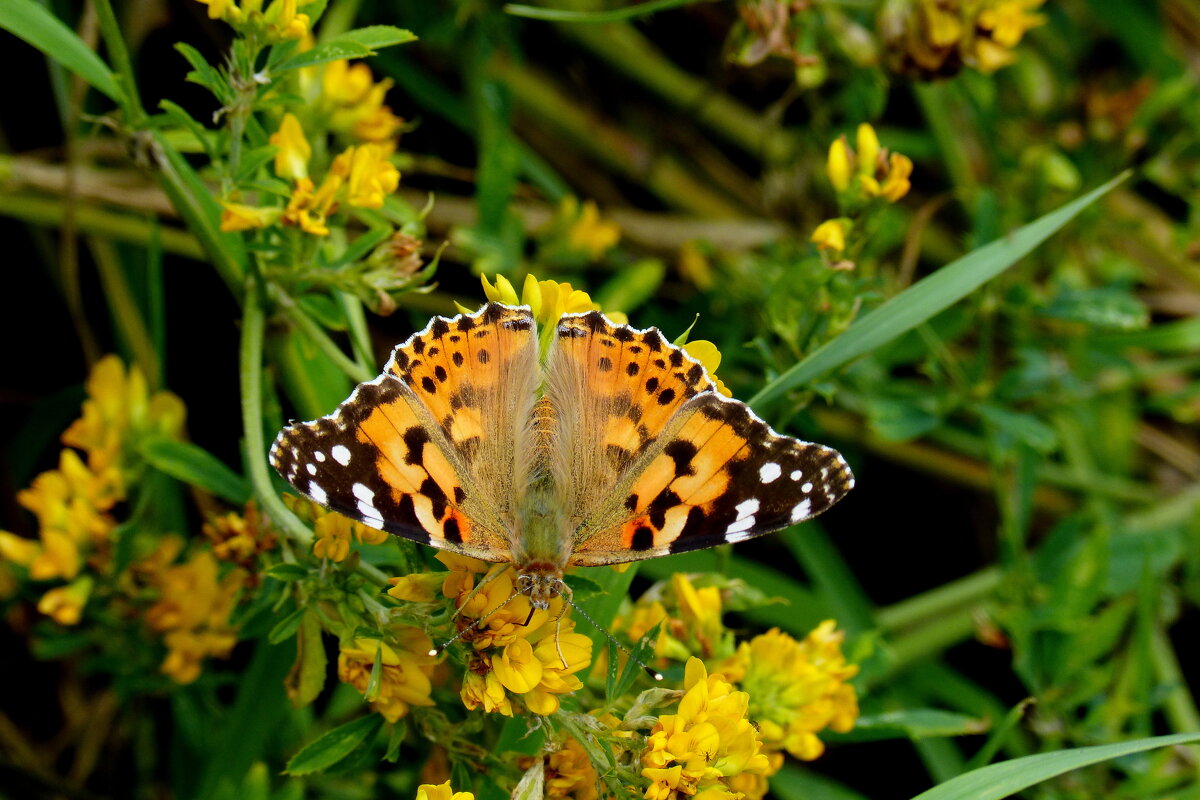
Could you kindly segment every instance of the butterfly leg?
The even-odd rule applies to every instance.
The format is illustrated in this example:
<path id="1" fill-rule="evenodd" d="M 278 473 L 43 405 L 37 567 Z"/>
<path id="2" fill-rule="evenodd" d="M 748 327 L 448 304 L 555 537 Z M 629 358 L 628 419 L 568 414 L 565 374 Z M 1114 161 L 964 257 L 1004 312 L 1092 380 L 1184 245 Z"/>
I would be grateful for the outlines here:
<path id="1" fill-rule="evenodd" d="M 561 648 L 560 632 L 562 619 L 565 615 L 568 608 L 573 606 L 573 590 L 564 582 L 562 588 L 565 602 L 563 603 L 559 613 L 556 618 L 555 635 L 555 643 L 557 652 L 564 669 L 568 669 L 568 664 Z"/>

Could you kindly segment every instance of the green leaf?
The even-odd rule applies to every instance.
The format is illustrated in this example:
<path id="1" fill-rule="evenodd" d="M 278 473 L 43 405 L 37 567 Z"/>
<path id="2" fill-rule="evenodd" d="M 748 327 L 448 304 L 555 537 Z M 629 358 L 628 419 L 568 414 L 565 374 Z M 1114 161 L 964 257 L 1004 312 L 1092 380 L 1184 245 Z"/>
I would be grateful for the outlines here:
<path id="1" fill-rule="evenodd" d="M 624 7 L 610 10 L 582 11 L 549 8 L 511 3 L 504 5 L 503 11 L 511 15 L 534 19 L 561 22 L 603 24 L 623 21 L 654 13 L 684 6 L 714 0 L 648 0 L 644 2 L 631 4 Z"/>
<path id="2" fill-rule="evenodd" d="M 297 653 L 295 661 L 287 678 L 287 688 L 288 698 L 293 708 L 302 708 L 312 703 L 320 695 L 326 680 L 327 660 L 319 617 L 315 611 L 308 609 L 308 613 L 304 616 L 297 635 Z"/>
<path id="3" fill-rule="evenodd" d="M 413 41 L 418 37 L 410 31 L 392 26 L 380 25 L 352 30 L 289 58 L 274 67 L 272 71 L 277 74 L 281 72 L 343 59 L 367 57 L 374 54 L 377 49 Z"/>
<path id="4" fill-rule="evenodd" d="M 990 726 L 987 722 L 970 715 L 934 709 L 908 709 L 899 711 L 860 716 L 856 721 L 853 731 L 837 738 L 846 741 L 869 741 L 896 738 L 910 738 L 914 739 L 974 735 L 986 732 Z"/>
<path id="5" fill-rule="evenodd" d="M 1094 190 L 1004 237 L 979 248 L 928 276 L 858 320 L 841 335 L 822 346 L 767 385 L 749 401 L 750 405 L 759 407 L 894 339 L 960 300 L 1017 262 L 1087 207 L 1128 178 L 1131 173 L 1126 171 Z"/>
<path id="6" fill-rule="evenodd" d="M 0 27 L 9 31 L 80 77 L 99 91 L 120 104 L 124 104 L 125 98 L 116 81 L 114 74 L 99 56 L 91 49 L 66 25 L 43 6 L 31 0 L 4 0 L 0 5 Z"/>
<path id="7" fill-rule="evenodd" d="M 160 471 L 183 482 L 197 487 L 237 505 L 244 505 L 250 497 L 250 488 L 243 478 L 232 471 L 225 464 L 202 448 L 190 443 L 160 437 L 146 440 L 140 448 L 141 453 L 149 464 Z"/>
<path id="8" fill-rule="evenodd" d="M 951 779 L 917 796 L 912 800 L 999 800 L 1043 781 L 1083 767 L 1128 755 L 1162 747 L 1182 745 L 1200 742 L 1200 733 L 1186 733 L 1146 738 L 1131 741 L 1028 756 L 984 767 Z"/>
<path id="9" fill-rule="evenodd" d="M 329 731 L 303 748 L 289 760 L 285 772 L 293 776 L 305 775 L 325 770 L 345 758 L 377 732 L 382 727 L 384 720 L 379 714 L 371 713 Z"/>
<path id="10" fill-rule="evenodd" d="M 308 609 L 302 606 L 294 610 L 274 625 L 268 635 L 268 641 L 272 644 L 278 644 L 292 637 L 298 629 Z"/>
<path id="11" fill-rule="evenodd" d="M 611 700 L 622 696 L 630 690 L 639 674 L 646 670 L 642 665 L 653 659 L 656 645 L 663 622 L 660 621 L 644 635 L 640 641 L 633 648 L 623 671 L 615 686 Z"/>
<path id="12" fill-rule="evenodd" d="M 266 576 L 278 580 L 287 582 L 301 580 L 310 575 L 310 570 L 306 567 L 302 565 L 294 563 L 281 563 L 272 566 L 266 572 Z"/>
<path id="13" fill-rule="evenodd" d="M 193 70 L 186 75 L 187 80 L 208 89 L 218 100 L 226 103 L 234 99 L 227 79 L 201 55 L 197 49 L 183 42 L 174 44 L 175 49 L 186 59 Z"/>

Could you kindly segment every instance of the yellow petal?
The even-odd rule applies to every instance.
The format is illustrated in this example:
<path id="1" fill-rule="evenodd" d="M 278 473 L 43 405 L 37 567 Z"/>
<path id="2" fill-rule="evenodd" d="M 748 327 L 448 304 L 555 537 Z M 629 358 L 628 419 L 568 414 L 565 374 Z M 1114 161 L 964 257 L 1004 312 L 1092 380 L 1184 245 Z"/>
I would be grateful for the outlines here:
<path id="1" fill-rule="evenodd" d="M 861 174 L 869 175 L 874 173 L 881 146 L 874 128 L 866 122 L 858 125 L 856 143 L 857 171 Z"/>
<path id="2" fill-rule="evenodd" d="M 827 174 L 831 183 L 837 192 L 844 192 L 849 188 L 852 169 L 852 156 L 844 136 L 838 138 L 831 144 L 827 161 Z"/>

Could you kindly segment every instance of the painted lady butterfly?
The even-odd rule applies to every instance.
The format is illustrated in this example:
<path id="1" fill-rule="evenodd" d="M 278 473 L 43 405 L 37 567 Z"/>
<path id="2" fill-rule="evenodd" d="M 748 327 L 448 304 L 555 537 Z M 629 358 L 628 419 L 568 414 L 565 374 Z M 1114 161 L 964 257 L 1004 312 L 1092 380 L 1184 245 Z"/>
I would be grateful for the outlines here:
<path id="1" fill-rule="evenodd" d="M 744 404 L 718 393 L 703 366 L 653 328 L 641 330 L 613 323 L 599 312 L 562 315 L 545 359 L 539 361 L 539 334 L 530 308 L 491 303 L 472 315 L 436 319 L 395 350 L 382 376 L 361 385 L 329 417 L 285 427 L 272 446 L 270 462 L 287 481 L 318 503 L 374 527 L 432 546 L 494 562 L 512 562 L 519 573 L 517 585 L 539 609 L 564 591 L 563 570 L 570 566 L 608 565 L 741 541 L 807 520 L 829 508 L 854 486 L 851 471 L 835 449 L 778 435 Z"/>

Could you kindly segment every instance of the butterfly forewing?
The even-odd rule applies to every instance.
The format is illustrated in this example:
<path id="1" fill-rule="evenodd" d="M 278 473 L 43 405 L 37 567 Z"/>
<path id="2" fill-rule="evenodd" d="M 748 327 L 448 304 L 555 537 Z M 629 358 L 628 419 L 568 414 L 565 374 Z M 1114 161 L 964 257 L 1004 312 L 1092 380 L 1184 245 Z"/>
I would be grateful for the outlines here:
<path id="1" fill-rule="evenodd" d="M 563 505 L 572 510 L 572 518 L 583 530 L 594 529 L 598 517 L 611 509 L 614 487 L 653 444 L 675 414 L 691 398 L 713 387 L 702 366 L 665 340 L 657 329 L 637 330 L 625 325 L 616 325 L 598 312 L 562 316 L 558 324 L 547 365 L 547 395 L 556 414 L 556 481 Z"/>
<path id="2" fill-rule="evenodd" d="M 476 314 L 434 319 L 428 327 L 397 348 L 383 375 L 360 386 L 333 414 L 313 422 L 293 424 L 283 430 L 272 447 L 271 462 L 285 479 L 314 500 L 364 523 L 420 542 L 493 561 L 510 560 L 511 512 L 514 454 L 535 396 L 538 379 L 536 333 L 528 309 L 491 304 Z"/>

